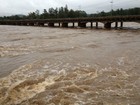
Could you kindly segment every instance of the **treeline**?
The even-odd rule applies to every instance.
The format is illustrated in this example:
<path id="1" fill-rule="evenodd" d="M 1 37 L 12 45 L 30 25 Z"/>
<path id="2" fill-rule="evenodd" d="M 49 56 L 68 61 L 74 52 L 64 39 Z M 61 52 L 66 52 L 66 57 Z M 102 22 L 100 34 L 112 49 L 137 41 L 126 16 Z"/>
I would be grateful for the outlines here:
<path id="1" fill-rule="evenodd" d="M 38 10 L 34 11 L 36 12 L 31 12 L 27 15 L 18 15 L 8 16 L 0 17 L 0 20 L 13 20 L 28 19 L 45 19 L 60 18 L 73 18 L 88 17 L 96 17 L 111 16 L 115 16 L 130 15 L 140 15 L 140 8 L 136 8 L 124 9 L 111 10 L 110 12 L 104 12 L 104 11 L 96 13 L 97 14 L 88 14 L 84 11 L 78 10 L 68 9 L 68 8 L 67 4 L 65 7 L 55 8 L 49 8 L 48 10 L 44 9 L 42 14 L 41 12 L 40 14 L 40 11 Z"/>
<path id="2" fill-rule="evenodd" d="M 133 15 L 140 15 L 140 8 L 136 8 L 124 9 L 120 8 L 122 9 L 118 9 L 114 11 L 114 10 L 109 11 L 111 12 L 105 12 L 103 11 L 95 14 L 91 14 L 88 16 L 93 17 L 98 17 L 111 16 L 120 16 Z"/>
<path id="3" fill-rule="evenodd" d="M 9 16 L 0 17 L 0 19 L 16 20 L 25 19 L 45 19 L 60 18 L 72 18 L 83 17 L 87 17 L 87 13 L 84 11 L 78 10 L 68 9 L 68 8 L 67 4 L 65 7 L 55 8 L 49 8 L 48 10 L 44 9 L 42 14 L 41 12 L 40 14 L 40 12 L 41 11 L 37 10 L 34 12 L 30 12 L 27 16 L 23 15 L 19 15 Z"/>

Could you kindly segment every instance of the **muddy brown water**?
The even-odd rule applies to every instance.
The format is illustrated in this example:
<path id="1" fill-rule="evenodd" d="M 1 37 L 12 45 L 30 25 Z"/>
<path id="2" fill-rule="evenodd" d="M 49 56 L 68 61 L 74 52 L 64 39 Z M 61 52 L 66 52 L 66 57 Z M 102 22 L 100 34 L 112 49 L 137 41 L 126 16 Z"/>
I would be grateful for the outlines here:
<path id="1" fill-rule="evenodd" d="M 138 29 L 135 30 L 131 29 L 122 30 L 88 29 L 82 29 L 52 28 L 44 27 L 4 26 L 0 26 L 0 105 L 140 105 L 140 30 Z M 139 28 L 139 23 L 127 23 L 126 26 L 132 25 L 132 27 Z"/>

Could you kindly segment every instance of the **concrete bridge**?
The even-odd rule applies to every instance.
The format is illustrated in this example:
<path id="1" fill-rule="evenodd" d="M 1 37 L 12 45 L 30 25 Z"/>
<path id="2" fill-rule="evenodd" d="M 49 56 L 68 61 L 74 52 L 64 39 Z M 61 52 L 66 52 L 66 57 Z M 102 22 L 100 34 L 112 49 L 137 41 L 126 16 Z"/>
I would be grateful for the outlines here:
<path id="1" fill-rule="evenodd" d="M 78 27 L 82 27 L 85 28 L 87 23 L 90 23 L 90 27 L 93 28 L 93 23 L 95 23 L 95 27 L 98 28 L 98 23 L 100 22 L 104 24 L 104 28 L 109 28 L 107 29 L 111 28 L 111 24 L 114 23 L 115 23 L 115 28 L 123 28 L 123 22 L 140 22 L 140 15 L 136 15 L 131 16 L 115 16 L 101 17 L 85 18 L 71 18 L 55 19 L 38 19 L 26 20 L 28 19 L 24 20 L 0 20 L 0 25 L 12 25 L 27 26 L 45 26 L 47 25 L 49 27 L 55 27 L 55 24 L 58 24 L 59 27 L 69 27 L 69 23 L 72 23 L 72 27 L 75 27 L 75 23 L 78 23 Z M 120 25 L 117 24 L 120 23 Z"/>

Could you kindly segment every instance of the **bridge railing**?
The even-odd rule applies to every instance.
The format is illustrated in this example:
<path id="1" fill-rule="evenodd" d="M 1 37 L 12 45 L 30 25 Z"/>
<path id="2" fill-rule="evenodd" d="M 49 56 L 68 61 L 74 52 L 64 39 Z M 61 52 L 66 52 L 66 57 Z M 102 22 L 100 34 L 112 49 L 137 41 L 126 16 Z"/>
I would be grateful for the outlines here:
<path id="1" fill-rule="evenodd" d="M 17 20 L 0 20 L 0 24 L 4 24 L 8 23 L 6 24 L 10 23 L 8 24 L 17 23 L 22 23 L 20 22 L 27 23 L 56 23 L 71 22 L 122 22 L 120 21 L 127 22 L 140 22 L 140 15 L 131 15 L 127 16 L 114 16 L 98 17 L 82 18 L 66 18 L 50 19 L 33 19 Z"/>

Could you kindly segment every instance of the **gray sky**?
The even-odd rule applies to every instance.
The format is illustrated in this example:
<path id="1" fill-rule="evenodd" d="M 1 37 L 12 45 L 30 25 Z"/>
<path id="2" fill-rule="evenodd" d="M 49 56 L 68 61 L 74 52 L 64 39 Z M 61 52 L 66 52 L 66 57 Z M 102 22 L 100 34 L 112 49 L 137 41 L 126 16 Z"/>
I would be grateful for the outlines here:
<path id="1" fill-rule="evenodd" d="M 78 9 L 84 10 L 88 13 L 96 13 L 104 10 L 105 11 L 110 11 L 111 9 L 111 0 L 0 0 L 0 16 L 6 15 L 23 14 L 27 14 L 36 10 L 37 9 L 41 11 L 44 9 L 47 9 L 51 7 L 56 7 L 65 6 L 67 4 L 70 9 L 72 9 L 71 8 L 75 10 Z M 122 8 L 127 8 L 140 7 L 140 0 L 113 0 L 113 9 Z"/>

